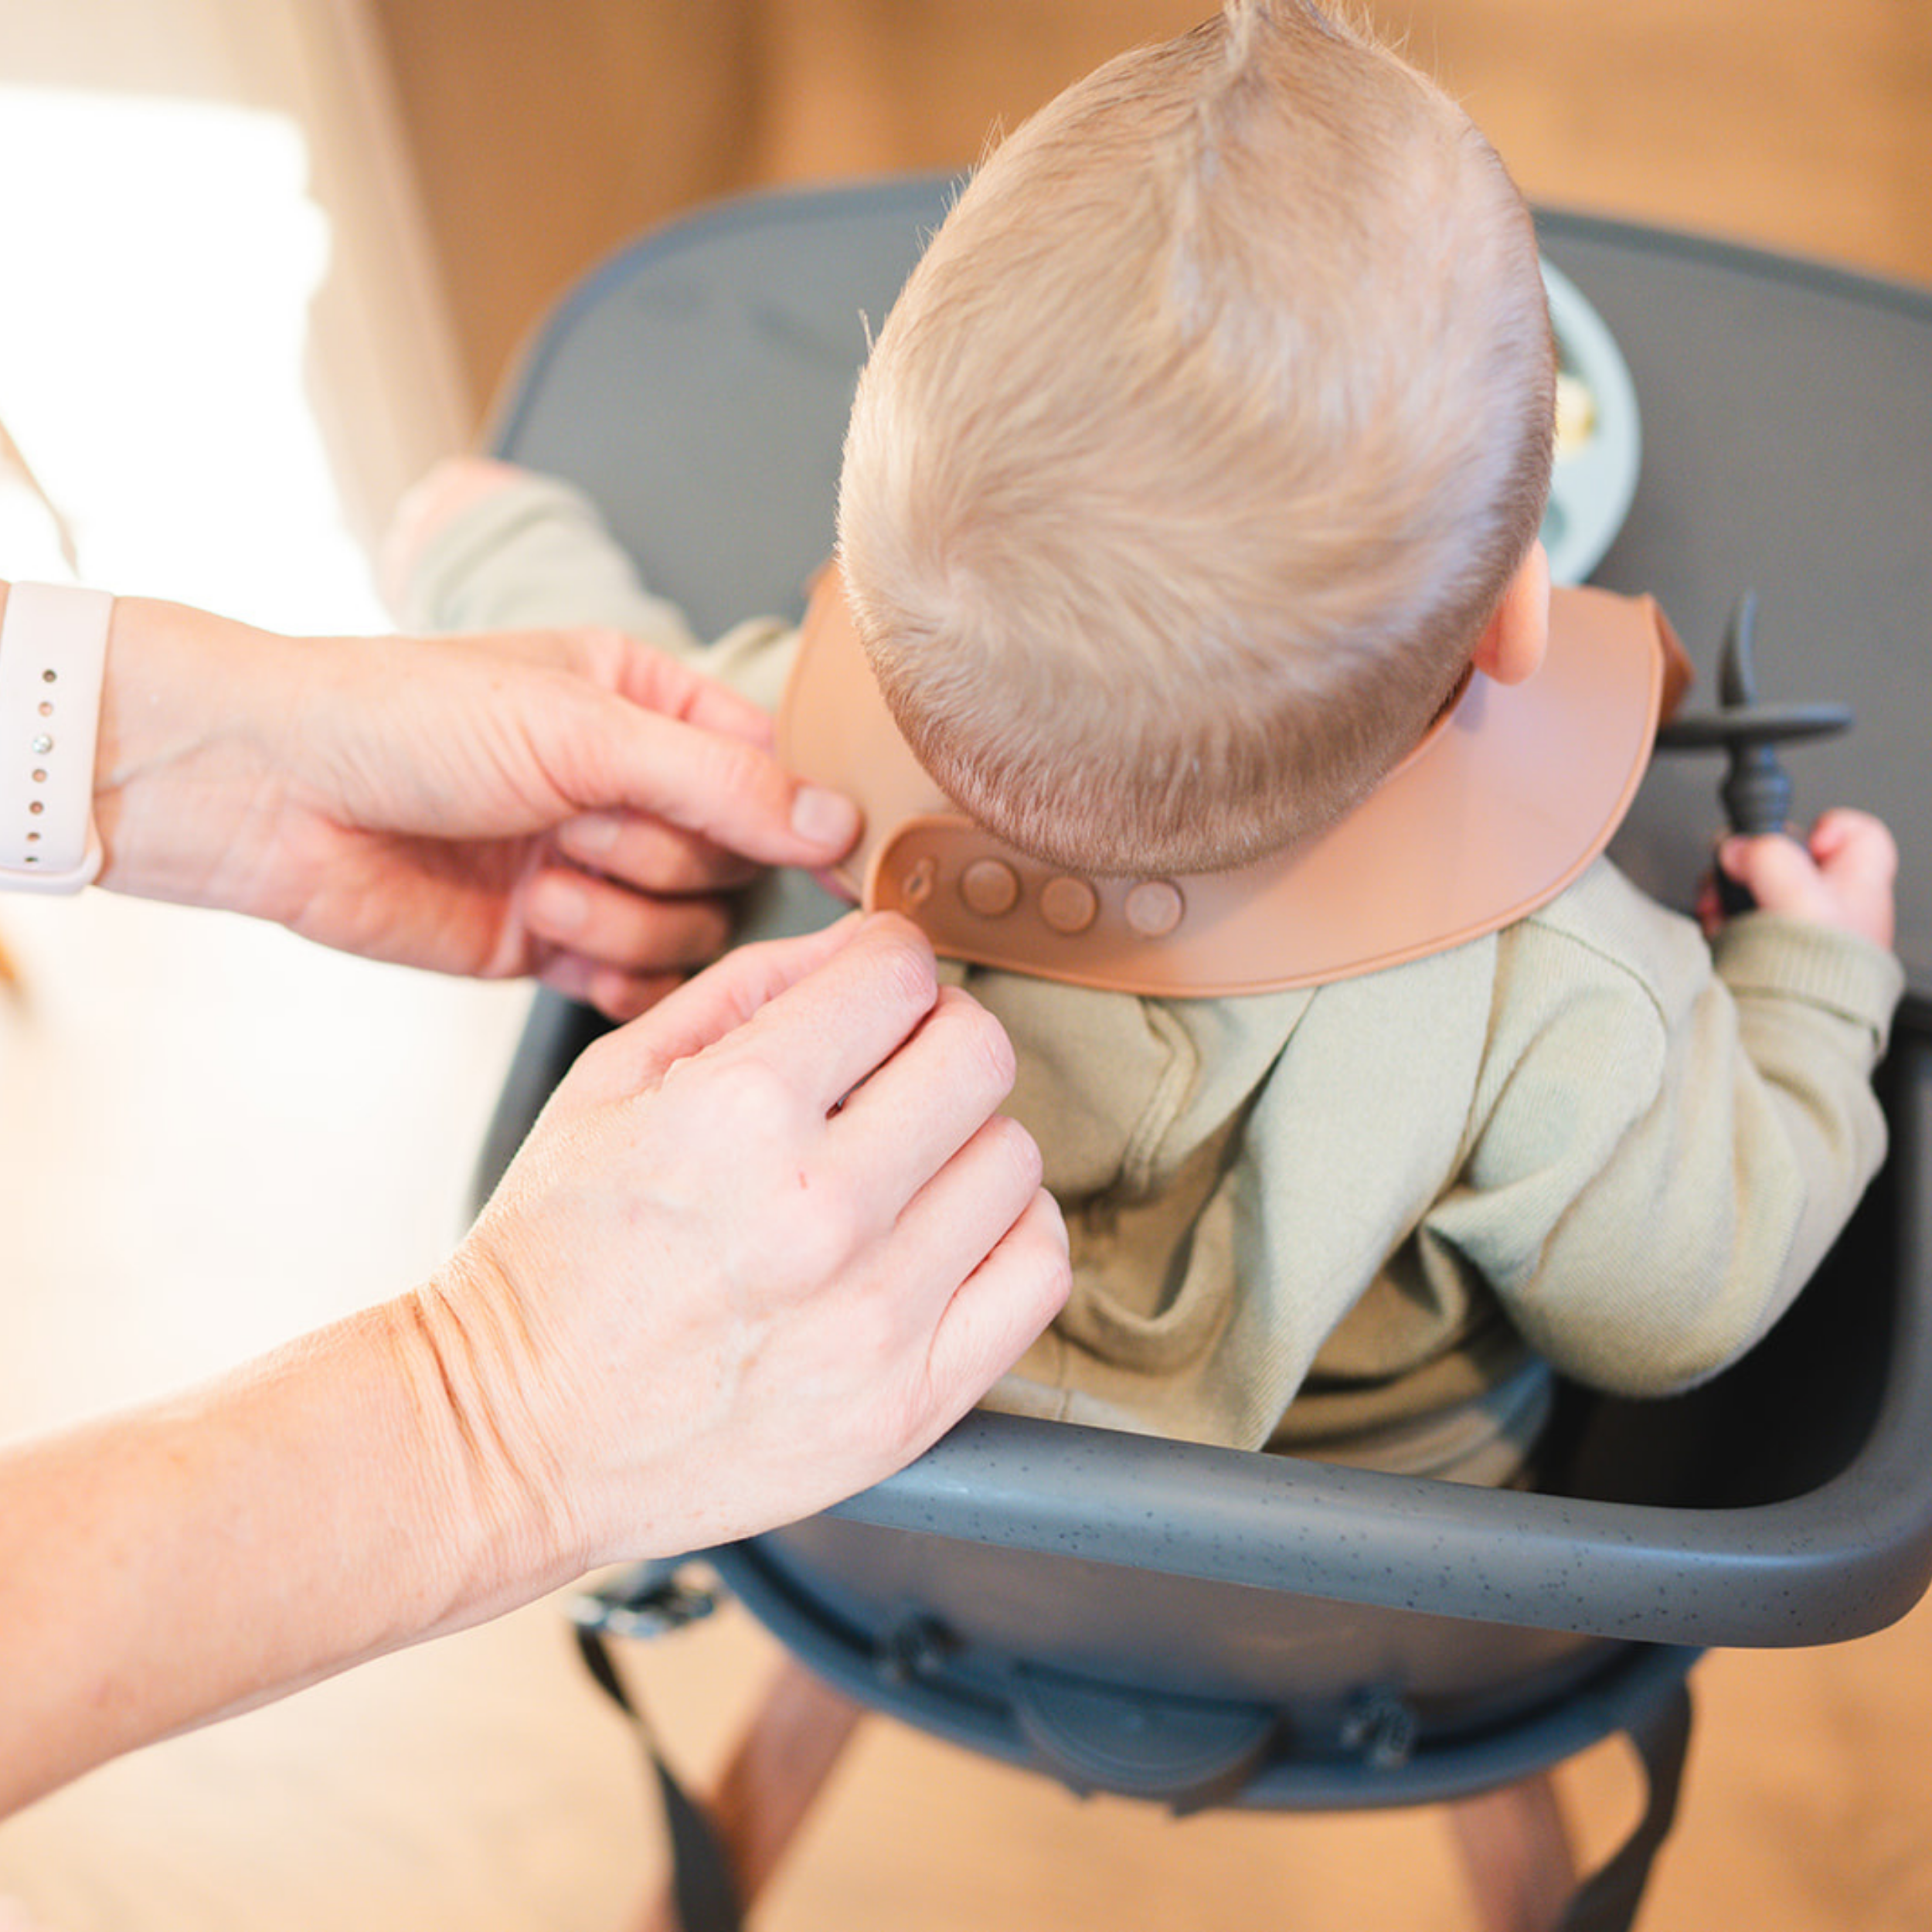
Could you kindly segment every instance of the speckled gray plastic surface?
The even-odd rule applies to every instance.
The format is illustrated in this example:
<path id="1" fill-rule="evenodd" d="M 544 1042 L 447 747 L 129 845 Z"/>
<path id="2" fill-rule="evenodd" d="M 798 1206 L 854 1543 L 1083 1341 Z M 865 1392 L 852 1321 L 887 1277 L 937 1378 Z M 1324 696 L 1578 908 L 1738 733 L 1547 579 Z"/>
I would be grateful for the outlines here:
<path id="1" fill-rule="evenodd" d="M 1932 1264 L 1923 1217 L 1932 1154 L 1932 795 L 1925 782 L 1927 617 L 1932 585 L 1932 301 L 1920 294 L 1702 241 L 1554 213 L 1540 222 L 1544 251 L 1608 325 L 1642 399 L 1644 461 L 1628 515 L 1594 580 L 1658 595 L 1706 676 L 1733 598 L 1758 592 L 1760 679 L 1767 698 L 1847 701 L 1859 716 L 1848 738 L 1791 754 L 1801 812 L 1836 799 L 1865 803 L 1892 820 L 1906 852 L 1900 937 L 1911 985 L 1889 1089 L 1897 1148 L 1889 1177 L 1805 1302 L 1842 1308 L 1685 1403 L 1616 1414 L 1609 1439 L 1638 1464 L 1651 1439 L 1682 1433 L 1689 1462 L 1573 1495 L 1478 1490 L 986 1416 L 973 1417 L 916 1466 L 824 1519 L 862 1621 L 874 1561 L 882 1592 L 900 1590 L 910 1548 L 922 1587 L 946 1595 L 947 1549 L 989 1603 L 1005 1556 L 1036 1554 L 1115 1610 L 1094 1644 L 1131 1676 L 1137 1577 L 1198 1589 L 1203 1628 L 1238 1594 L 1279 1592 L 1277 1625 L 1335 1605 L 1368 1612 L 1383 1659 L 1452 1648 L 1462 1619 L 1502 1631 L 1574 1633 L 1584 1640 L 1687 1646 L 1809 1644 L 1857 1636 L 1903 1614 L 1932 1575 Z M 713 632 L 753 611 L 800 610 L 806 577 L 828 550 L 840 436 L 869 318 L 876 324 L 945 204 L 947 184 L 927 179 L 731 203 L 643 242 L 590 279 L 533 344 L 495 441 L 506 457 L 574 477 L 599 501 L 650 579 Z M 1685 904 L 1715 827 L 1715 760 L 1659 760 L 1614 852 L 1640 884 Z M 583 1032 L 582 1015 L 544 996 L 488 1157 L 499 1165 Z M 808 1525 L 771 1551 L 803 1588 L 818 1556 Z"/>
<path id="2" fill-rule="evenodd" d="M 1804 1492 L 1735 1508 L 1675 1507 L 1458 1486 L 978 1414 L 910 1470 L 833 1512 L 855 1522 L 1379 1608 L 1655 1643 L 1702 1646 L 1780 1646 L 1838 1641 L 1882 1628 L 1915 1604 L 1932 1573 L 1932 1497 L 1926 1445 L 1932 1441 L 1932 1264 L 1923 1215 L 1932 1148 L 1932 1052 L 1916 1039 L 1903 1045 L 1893 1107 L 1900 1189 L 1894 1247 L 1879 1238 L 1827 1266 L 1887 1268 L 1893 1287 L 1884 1396 L 1865 1439 L 1846 1466 Z M 1790 1390 L 1790 1410 L 1774 1426 L 1801 1431 L 1833 1390 L 1823 1379 Z M 1732 1442 L 1726 1453 L 1749 1461 L 1751 1445 Z"/>

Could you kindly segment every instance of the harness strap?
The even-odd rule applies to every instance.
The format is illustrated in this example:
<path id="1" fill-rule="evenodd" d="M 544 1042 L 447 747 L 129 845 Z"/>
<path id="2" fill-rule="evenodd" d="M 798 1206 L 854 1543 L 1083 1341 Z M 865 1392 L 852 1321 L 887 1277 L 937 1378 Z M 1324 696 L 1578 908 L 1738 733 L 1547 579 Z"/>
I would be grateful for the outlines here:
<path id="1" fill-rule="evenodd" d="M 743 1932 L 743 1912 L 726 1852 L 706 1811 L 688 1794 L 664 1757 L 638 1702 L 622 1682 L 601 1630 L 578 1622 L 573 1631 L 581 1654 L 593 1679 L 632 1723 L 658 1787 L 668 1835 L 672 1886 L 682 1932 Z"/>
<path id="2" fill-rule="evenodd" d="M 1680 1679 L 1650 1712 L 1627 1730 L 1647 1777 L 1648 1796 L 1645 1811 L 1627 1840 L 1596 1873 L 1579 1887 L 1555 1932 L 1631 1932 L 1658 1850 L 1674 1823 L 1692 1731 L 1693 1704 L 1687 1680 Z"/>

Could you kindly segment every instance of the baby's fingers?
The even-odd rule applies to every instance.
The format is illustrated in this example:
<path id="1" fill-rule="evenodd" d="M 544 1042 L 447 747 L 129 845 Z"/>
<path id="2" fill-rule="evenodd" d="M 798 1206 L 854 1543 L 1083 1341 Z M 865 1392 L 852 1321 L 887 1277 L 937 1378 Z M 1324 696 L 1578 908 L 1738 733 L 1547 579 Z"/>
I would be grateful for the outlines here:
<path id="1" fill-rule="evenodd" d="M 1830 894 L 1808 850 L 1788 835 L 1780 833 L 1752 836 L 1733 835 L 1725 839 L 1718 849 L 1718 863 L 1723 874 L 1744 887 L 1760 910 L 1799 918 L 1822 920 L 1830 912 Z"/>
<path id="2" fill-rule="evenodd" d="M 1762 910 L 1853 934 L 1889 949 L 1893 943 L 1895 917 L 1892 888 L 1897 864 L 1895 842 L 1883 824 L 1867 815 L 1842 808 L 1825 815 L 1803 844 L 1784 835 L 1729 838 L 1719 849 L 1719 862 L 1724 872 L 1744 886 Z"/>
<path id="3" fill-rule="evenodd" d="M 1879 886 L 1889 887 L 1896 879 L 1899 859 L 1896 841 L 1886 825 L 1871 815 L 1850 808 L 1836 808 L 1825 812 L 1813 827 L 1808 842 L 1813 859 L 1826 872 L 1848 871 Z"/>
<path id="4" fill-rule="evenodd" d="M 1810 849 L 1838 910 L 1838 923 L 1889 949 L 1894 944 L 1896 927 L 1895 885 L 1900 856 L 1893 835 L 1883 822 L 1867 813 L 1839 808 L 1822 816 L 1811 834 Z"/>

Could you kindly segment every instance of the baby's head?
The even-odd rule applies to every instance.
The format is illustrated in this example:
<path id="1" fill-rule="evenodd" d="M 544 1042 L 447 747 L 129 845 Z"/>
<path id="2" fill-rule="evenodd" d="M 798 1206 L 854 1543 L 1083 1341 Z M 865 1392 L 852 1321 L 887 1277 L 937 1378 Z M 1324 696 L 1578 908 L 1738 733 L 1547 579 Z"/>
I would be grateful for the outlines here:
<path id="1" fill-rule="evenodd" d="M 1333 821 L 1398 762 L 1450 696 L 1536 538 L 1549 476 L 1554 362 L 1529 216 L 1494 151 L 1444 94 L 1386 49 L 1291 0 L 1232 0 L 1223 18 L 1175 41 L 1119 58 L 1057 98 L 992 154 L 944 222 L 881 331 L 861 381 L 847 440 L 839 503 L 839 549 L 855 624 L 897 723 L 930 774 L 965 811 L 1022 850 L 1087 872 L 1200 871 L 1248 861 Z"/>

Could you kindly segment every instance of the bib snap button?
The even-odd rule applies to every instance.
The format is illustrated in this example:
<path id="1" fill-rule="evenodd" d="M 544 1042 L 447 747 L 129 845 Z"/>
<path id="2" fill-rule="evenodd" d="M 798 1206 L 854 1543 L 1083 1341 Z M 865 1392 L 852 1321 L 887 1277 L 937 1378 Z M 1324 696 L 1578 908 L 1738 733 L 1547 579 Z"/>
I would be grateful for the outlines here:
<path id="1" fill-rule="evenodd" d="M 966 868 L 960 879 L 960 896 L 971 911 L 984 917 L 997 918 L 1011 911 L 1019 897 L 1020 882 L 1012 867 L 1001 859 L 988 858 L 975 861 Z"/>
<path id="2" fill-rule="evenodd" d="M 1049 881 L 1041 893 L 1040 913 L 1047 926 L 1064 936 L 1072 937 L 1086 930 L 1097 917 L 1099 908 L 1098 894 L 1087 881 L 1064 874 Z"/>

